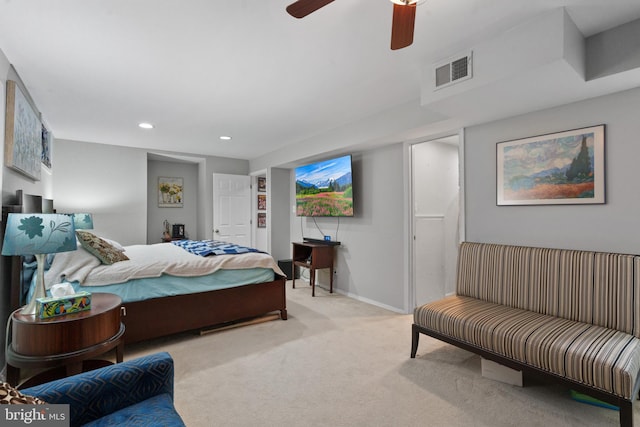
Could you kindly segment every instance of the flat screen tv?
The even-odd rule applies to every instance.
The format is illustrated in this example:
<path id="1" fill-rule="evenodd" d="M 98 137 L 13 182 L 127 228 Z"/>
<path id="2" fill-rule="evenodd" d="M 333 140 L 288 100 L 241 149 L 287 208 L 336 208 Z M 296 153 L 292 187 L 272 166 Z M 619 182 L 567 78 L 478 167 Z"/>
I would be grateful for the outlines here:
<path id="1" fill-rule="evenodd" d="M 334 158 L 295 168 L 296 186 L 296 215 L 314 217 L 350 217 L 354 216 L 353 207 L 352 168 L 351 155 Z"/>

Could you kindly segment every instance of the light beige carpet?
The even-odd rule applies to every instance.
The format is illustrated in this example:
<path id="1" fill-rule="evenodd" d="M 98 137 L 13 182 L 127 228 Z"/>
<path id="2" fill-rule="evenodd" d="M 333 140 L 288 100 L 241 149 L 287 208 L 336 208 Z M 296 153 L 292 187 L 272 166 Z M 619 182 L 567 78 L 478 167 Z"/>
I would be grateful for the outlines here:
<path id="1" fill-rule="evenodd" d="M 398 314 L 317 288 L 315 299 L 304 281 L 294 289 L 287 285 L 289 321 L 277 320 L 205 335 L 185 334 L 130 346 L 125 349 L 125 360 L 157 351 L 168 351 L 176 361 L 175 405 L 188 426 L 439 426 L 447 427 L 464 426 L 496 427 L 501 426 L 618 426 L 618 412 L 573 401 L 567 389 L 553 384 L 533 383 L 522 388 L 482 378 L 480 357 L 422 335 L 416 359 L 410 359 L 411 316 Z M 636 425 L 640 425 L 640 408 L 636 404 Z"/>

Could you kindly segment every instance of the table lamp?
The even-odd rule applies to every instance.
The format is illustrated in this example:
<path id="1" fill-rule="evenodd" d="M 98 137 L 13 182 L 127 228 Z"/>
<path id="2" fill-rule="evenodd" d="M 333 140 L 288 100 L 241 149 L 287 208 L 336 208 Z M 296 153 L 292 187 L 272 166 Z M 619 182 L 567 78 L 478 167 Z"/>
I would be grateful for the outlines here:
<path id="1" fill-rule="evenodd" d="M 76 230 L 85 229 L 93 229 L 93 225 L 92 214 L 88 213 L 76 213 L 72 214 L 74 226 Z"/>
<path id="2" fill-rule="evenodd" d="M 44 263 L 46 254 L 70 251 L 77 249 L 75 230 L 72 219 L 67 215 L 59 214 L 17 214 L 9 213 L 7 220 L 3 245 L 1 255 L 35 255 L 37 266 L 36 286 L 32 297 L 28 304 L 21 310 L 21 314 L 30 315 L 36 313 L 36 299 L 46 296 L 44 280 Z"/>

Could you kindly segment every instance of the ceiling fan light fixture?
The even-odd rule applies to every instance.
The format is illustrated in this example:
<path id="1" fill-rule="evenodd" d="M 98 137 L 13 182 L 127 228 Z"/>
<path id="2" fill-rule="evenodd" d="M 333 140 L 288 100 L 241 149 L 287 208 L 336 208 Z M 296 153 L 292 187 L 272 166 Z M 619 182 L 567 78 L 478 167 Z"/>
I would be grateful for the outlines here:
<path id="1" fill-rule="evenodd" d="M 390 0 L 393 4 L 392 30 L 391 39 L 391 50 L 396 50 L 404 48 L 412 44 L 413 44 L 415 21 L 417 5 L 425 1 L 426 0 Z"/>
<path id="2" fill-rule="evenodd" d="M 417 5 L 425 2 L 427 0 L 390 0 L 392 3 L 403 6 Z"/>

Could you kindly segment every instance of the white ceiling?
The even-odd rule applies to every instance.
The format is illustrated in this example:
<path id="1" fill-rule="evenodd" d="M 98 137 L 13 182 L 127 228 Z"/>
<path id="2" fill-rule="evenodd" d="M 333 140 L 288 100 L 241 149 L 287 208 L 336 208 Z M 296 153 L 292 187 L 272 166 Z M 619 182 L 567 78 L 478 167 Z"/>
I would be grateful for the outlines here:
<path id="1" fill-rule="evenodd" d="M 338 0 L 303 19 L 291 18 L 284 9 L 293 0 L 190 0 L 4 0 L 0 2 L 0 48 L 15 67 L 56 138 L 198 154 L 253 159 L 300 143 L 354 122 L 412 103 L 420 108 L 421 76 L 423 68 L 500 34 L 544 12 L 563 6 L 585 37 L 640 18 L 640 0 L 430 0 L 418 6 L 414 44 L 397 52 L 389 50 L 392 4 L 387 0 Z M 137 122 L 151 121 L 156 127 L 151 132 L 138 129 Z M 230 142 L 219 141 L 220 134 L 234 136 Z M 452 119 L 449 112 L 442 119 Z M 525 111 L 527 100 L 521 99 Z"/>

